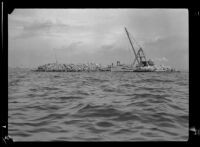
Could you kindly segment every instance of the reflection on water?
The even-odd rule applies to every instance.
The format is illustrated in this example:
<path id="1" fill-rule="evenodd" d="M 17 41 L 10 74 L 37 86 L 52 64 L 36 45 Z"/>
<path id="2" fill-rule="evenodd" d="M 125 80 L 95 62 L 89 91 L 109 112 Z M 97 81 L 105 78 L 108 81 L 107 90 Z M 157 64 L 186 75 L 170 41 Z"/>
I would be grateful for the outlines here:
<path id="1" fill-rule="evenodd" d="M 186 140 L 188 139 L 188 92 L 188 73 L 184 72 L 178 73 L 133 73 L 111 72 L 57 73 L 22 71 L 13 70 L 9 71 L 8 88 L 9 92 L 8 96 L 9 104 L 8 118 L 9 134 L 15 141 L 53 141 L 57 140 L 70 141 L 134 141 Z"/>

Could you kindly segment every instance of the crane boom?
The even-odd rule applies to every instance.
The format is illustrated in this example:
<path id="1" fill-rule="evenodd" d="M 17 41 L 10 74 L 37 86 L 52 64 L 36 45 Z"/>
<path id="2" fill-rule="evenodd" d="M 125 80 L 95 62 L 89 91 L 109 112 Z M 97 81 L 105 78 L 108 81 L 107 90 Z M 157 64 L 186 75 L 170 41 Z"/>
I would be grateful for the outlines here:
<path id="1" fill-rule="evenodd" d="M 137 55 L 132 43 L 130 38 L 129 35 L 128 31 L 127 30 L 125 26 L 125 30 L 129 40 L 132 48 L 135 55 L 135 57 L 139 65 L 139 59 L 138 61 Z"/>

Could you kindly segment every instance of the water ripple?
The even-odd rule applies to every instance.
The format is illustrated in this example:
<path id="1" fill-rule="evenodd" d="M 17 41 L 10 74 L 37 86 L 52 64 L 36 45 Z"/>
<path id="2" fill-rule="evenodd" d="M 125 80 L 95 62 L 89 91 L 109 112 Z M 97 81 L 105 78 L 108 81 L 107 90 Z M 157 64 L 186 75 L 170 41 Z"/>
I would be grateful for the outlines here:
<path id="1" fill-rule="evenodd" d="M 128 72 L 124 73 L 106 72 L 85 72 L 81 73 L 43 72 L 17 71 L 9 71 L 8 77 L 8 125 L 9 135 L 18 141 L 38 141 L 42 140 L 49 141 L 149 141 L 188 140 L 189 112 L 188 102 L 189 100 L 188 79 L 188 73 L 132 73 Z"/>

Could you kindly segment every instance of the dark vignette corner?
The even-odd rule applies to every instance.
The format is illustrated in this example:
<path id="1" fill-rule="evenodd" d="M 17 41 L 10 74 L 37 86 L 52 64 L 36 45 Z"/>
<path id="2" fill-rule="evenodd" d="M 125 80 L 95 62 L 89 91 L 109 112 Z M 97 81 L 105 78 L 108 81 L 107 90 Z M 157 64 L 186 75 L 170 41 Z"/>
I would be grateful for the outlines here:
<path id="1" fill-rule="evenodd" d="M 199 74 L 197 71 L 197 63 L 199 56 L 198 58 L 199 40 L 199 28 L 200 24 L 199 20 L 200 16 L 200 9 L 198 8 L 190 8 L 188 9 L 189 15 L 189 139 L 189 143 L 193 142 L 197 142 L 197 141 L 200 137 L 200 128 L 199 111 L 197 108 L 199 108 L 198 97 L 198 89 L 197 91 L 199 80 Z"/>
<path id="2" fill-rule="evenodd" d="M 199 21 L 200 13 L 200 9 L 198 8 L 194 9 L 192 8 L 188 8 L 189 20 L 189 129 L 189 137 L 188 142 L 190 143 L 194 141 L 196 142 L 198 140 L 200 133 L 199 128 L 200 130 L 200 121 L 196 119 L 198 119 L 198 113 L 197 109 L 198 107 L 198 103 L 197 99 L 198 91 L 196 90 L 196 86 L 199 82 L 198 73 L 195 68 L 197 62 L 198 56 L 196 52 L 199 47 L 198 39 L 199 33 L 199 28 L 200 24 Z M 10 143 L 11 140 L 12 142 L 12 138 L 9 138 L 8 129 L 8 87 L 7 89 L 8 83 L 8 15 L 11 14 L 15 7 L 11 5 L 8 3 L 4 2 L 3 5 L 3 18 L 0 20 L 3 20 L 3 25 L 1 28 L 1 33 L 3 34 L 2 39 L 1 59 L 0 57 L 1 65 L 1 72 L 2 76 L 1 89 L 2 93 L 1 94 L 1 128 L 2 142 L 5 143 Z M 2 10 L 2 5 L 1 8 Z M 195 129 L 190 129 L 193 128 Z"/>
<path id="3" fill-rule="evenodd" d="M 7 89 L 8 85 L 8 14 L 10 14 L 13 10 L 15 8 L 10 7 L 4 0 L 3 2 L 1 2 L 1 24 L 1 42 L 2 40 L 1 49 L 1 66 L 0 64 L 1 70 L 1 79 L 2 77 L 1 84 L 1 143 L 5 144 L 9 144 L 13 142 L 8 133 L 8 87 Z"/>

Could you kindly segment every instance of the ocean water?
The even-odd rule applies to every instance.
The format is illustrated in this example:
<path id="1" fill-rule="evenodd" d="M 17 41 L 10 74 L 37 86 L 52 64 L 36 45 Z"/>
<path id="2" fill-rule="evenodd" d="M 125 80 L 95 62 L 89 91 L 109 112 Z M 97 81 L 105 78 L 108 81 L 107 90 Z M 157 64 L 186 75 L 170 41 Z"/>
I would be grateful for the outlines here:
<path id="1" fill-rule="evenodd" d="M 34 72 L 26 70 L 9 70 L 8 81 L 8 134 L 16 141 L 135 141 L 187 141 L 189 136 L 188 132 L 189 122 L 189 77 L 188 72 L 162 73 L 145 73 L 123 72 Z"/>

